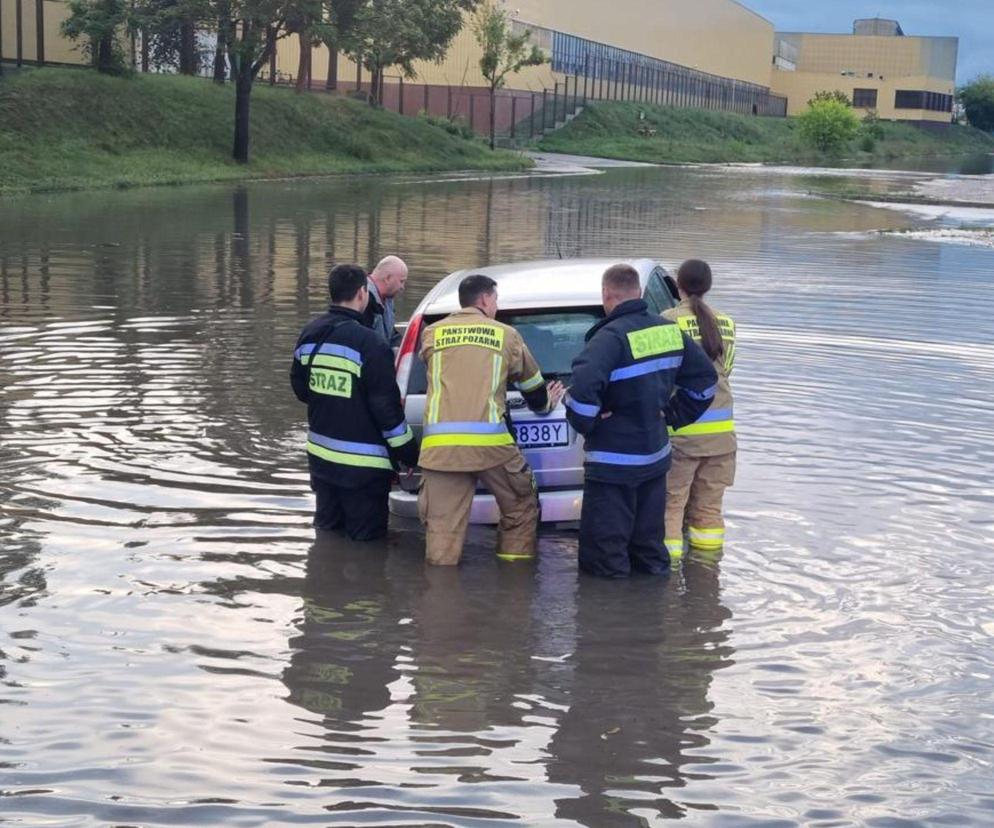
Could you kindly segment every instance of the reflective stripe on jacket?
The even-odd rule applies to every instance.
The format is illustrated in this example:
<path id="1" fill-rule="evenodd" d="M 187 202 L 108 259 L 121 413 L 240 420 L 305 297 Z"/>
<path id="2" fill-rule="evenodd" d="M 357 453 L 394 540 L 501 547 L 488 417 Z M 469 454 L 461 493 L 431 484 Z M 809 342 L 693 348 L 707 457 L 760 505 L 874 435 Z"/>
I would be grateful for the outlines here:
<path id="1" fill-rule="evenodd" d="M 487 317 L 478 308 L 465 308 L 427 327 L 423 333 L 421 354 L 426 363 L 428 383 L 424 419 L 424 427 L 419 464 L 425 468 L 443 471 L 478 471 L 506 463 L 519 452 L 505 424 L 506 388 L 509 381 L 515 384 L 532 410 L 541 411 L 549 404 L 546 385 L 540 369 L 518 332 L 512 327 Z"/>
<path id="2" fill-rule="evenodd" d="M 670 448 L 666 423 L 682 426 L 695 421 L 711 404 L 718 376 L 703 350 L 674 323 L 649 314 L 645 301 L 640 299 L 624 302 L 588 332 L 585 350 L 573 361 L 571 385 L 566 400 L 568 420 L 585 438 L 585 470 L 589 479 L 622 483 L 640 482 L 665 473 L 670 465 Z"/>
<path id="3" fill-rule="evenodd" d="M 731 317 L 713 310 L 718 323 L 724 346 L 724 354 L 712 363 L 719 377 L 714 401 L 711 407 L 697 422 L 677 430 L 671 430 L 670 434 L 674 447 L 683 453 L 693 457 L 716 456 L 735 451 L 737 446 L 732 397 L 729 378 L 734 366 L 736 341 L 735 324 Z M 676 322 L 695 342 L 701 342 L 697 319 L 691 310 L 689 300 L 683 300 L 674 308 L 664 312 L 662 317 Z"/>
<path id="4" fill-rule="evenodd" d="M 309 429 L 307 440 L 308 461 L 312 480 L 343 486 L 360 486 L 378 477 L 392 475 L 397 460 L 411 466 L 416 464 L 418 448 L 412 431 L 406 421 L 395 377 L 391 350 L 374 332 L 360 323 L 361 315 L 345 307 L 333 306 L 329 312 L 308 324 L 298 338 L 291 369 L 291 384 L 298 399 L 307 404 Z"/>

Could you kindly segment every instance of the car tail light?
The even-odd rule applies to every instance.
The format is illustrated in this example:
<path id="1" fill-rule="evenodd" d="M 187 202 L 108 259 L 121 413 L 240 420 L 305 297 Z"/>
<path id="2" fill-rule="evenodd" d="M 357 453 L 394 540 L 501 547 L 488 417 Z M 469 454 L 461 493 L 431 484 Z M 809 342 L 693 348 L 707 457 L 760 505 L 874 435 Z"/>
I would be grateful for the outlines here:
<path id="1" fill-rule="evenodd" d="M 406 397 L 413 361 L 416 357 L 420 338 L 423 318 L 421 315 L 415 315 L 411 319 L 405 331 L 397 357 L 396 364 L 396 379 L 401 393 L 402 403 L 406 401 Z"/>

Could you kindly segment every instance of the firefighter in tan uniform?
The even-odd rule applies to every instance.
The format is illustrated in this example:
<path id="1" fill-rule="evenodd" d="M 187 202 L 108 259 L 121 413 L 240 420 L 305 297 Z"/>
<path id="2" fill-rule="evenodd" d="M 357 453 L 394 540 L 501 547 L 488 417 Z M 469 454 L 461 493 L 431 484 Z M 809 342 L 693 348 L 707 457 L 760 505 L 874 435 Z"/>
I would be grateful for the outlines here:
<path id="1" fill-rule="evenodd" d="M 423 472 L 423 484 L 419 497 L 419 514 L 426 527 L 428 564 L 456 565 L 460 559 L 478 479 L 493 493 L 500 511 L 497 555 L 504 560 L 529 559 L 535 556 L 536 532 L 540 514 L 535 478 L 504 422 L 507 381 L 514 382 L 532 411 L 543 415 L 554 409 L 565 392 L 561 383 L 553 382 L 547 386 L 540 369 L 518 332 L 495 319 L 497 308 L 496 283 L 487 276 L 475 275 L 465 278 L 459 287 L 460 310 L 426 328 L 422 336 L 422 356 L 427 364 L 428 386 L 419 464 Z"/>
<path id="2" fill-rule="evenodd" d="M 735 324 L 730 317 L 712 310 L 702 299 L 713 283 L 709 264 L 700 260 L 688 260 L 678 269 L 677 282 L 681 299 L 677 307 L 664 312 L 663 316 L 678 323 L 681 329 L 699 343 L 711 359 L 718 374 L 718 381 L 712 405 L 699 420 L 688 426 L 670 432 L 673 449 L 673 461 L 667 480 L 667 502 L 665 520 L 665 544 L 672 558 L 676 559 L 683 555 L 685 531 L 690 547 L 702 550 L 717 550 L 723 546 L 725 533 L 722 506 L 724 490 L 734 482 L 737 443 L 734 428 L 733 403 L 729 380 L 735 358 Z"/>

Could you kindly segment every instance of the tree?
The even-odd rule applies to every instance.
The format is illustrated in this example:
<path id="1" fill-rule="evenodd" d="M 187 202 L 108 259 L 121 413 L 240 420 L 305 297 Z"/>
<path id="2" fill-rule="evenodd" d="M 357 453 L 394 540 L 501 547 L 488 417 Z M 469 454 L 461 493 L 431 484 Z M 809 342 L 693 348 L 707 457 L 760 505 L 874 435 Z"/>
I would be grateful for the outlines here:
<path id="1" fill-rule="evenodd" d="M 496 91 L 505 85 L 507 77 L 528 66 L 537 66 L 546 62 L 546 55 L 535 45 L 529 43 L 531 32 L 527 30 L 514 34 L 511 30 L 509 17 L 503 7 L 492 0 L 485 0 L 476 13 L 473 26 L 474 34 L 483 52 L 479 62 L 481 71 L 489 86 L 490 117 L 489 122 L 489 141 L 491 150 L 495 148 Z"/>
<path id="2" fill-rule="evenodd" d="M 838 153 L 854 138 L 859 129 L 859 121 L 851 108 L 837 100 L 824 99 L 811 102 L 807 110 L 798 117 L 800 135 L 803 140 L 823 152 Z"/>
<path id="3" fill-rule="evenodd" d="M 327 14 L 325 24 L 315 33 L 329 51 L 329 65 L 325 88 L 328 92 L 337 88 L 337 63 L 339 51 L 343 49 L 343 45 L 349 42 L 355 30 L 356 16 L 366 0 L 325 0 Z"/>
<path id="4" fill-rule="evenodd" d="M 311 87 L 313 57 L 313 48 L 325 42 L 334 41 L 333 25 L 327 17 L 324 2 L 318 2 L 294 4 L 288 11 L 285 25 L 287 35 L 297 35 L 299 43 L 299 55 L 296 88 L 299 93 Z M 329 60 L 333 58 L 329 46 Z M 331 65 L 329 61 L 329 74 Z"/>
<path id="5" fill-rule="evenodd" d="M 445 55 L 452 40 L 463 26 L 463 13 L 475 9 L 478 0 L 366 0 L 358 5 L 351 31 L 342 35 L 341 49 L 371 72 L 371 91 L 370 102 L 375 105 L 382 104 L 384 70 L 395 65 L 405 77 L 416 78 L 414 62 L 418 60 L 440 61 Z"/>
<path id="6" fill-rule="evenodd" d="M 994 132 L 994 76 L 986 74 L 977 77 L 968 84 L 960 88 L 957 93 L 960 101 L 964 108 L 968 122 L 973 126 L 986 132 Z"/>
<path id="7" fill-rule="evenodd" d="M 231 76 L 235 83 L 235 116 L 233 150 L 233 157 L 236 162 L 244 164 L 249 162 L 250 124 L 250 110 L 251 94 L 256 77 L 268 61 L 284 28 L 288 6 L 286 0 L 226 0 L 229 26 L 224 34 L 230 66 Z M 217 18 L 221 17 L 218 0 L 214 0 L 212 4 Z"/>
<path id="8" fill-rule="evenodd" d="M 848 96 L 843 92 L 839 90 L 822 90 L 816 92 L 812 98 L 807 102 L 809 106 L 822 101 L 834 101 L 842 104 L 847 107 L 852 107 L 852 102 Z"/>
<path id="9" fill-rule="evenodd" d="M 213 80 L 217 83 L 224 84 L 227 78 L 227 35 L 230 30 L 230 5 L 228 0 L 218 0 L 217 4 L 216 35 L 216 41 L 212 75 Z"/>
<path id="10" fill-rule="evenodd" d="M 299 54 L 296 89 L 299 92 L 310 88 L 312 69 L 312 58 L 315 39 L 311 31 L 314 21 L 293 9 L 286 22 L 287 33 L 298 37 L 299 45 Z"/>
<path id="11" fill-rule="evenodd" d="M 62 33 L 73 42 L 82 41 L 82 48 L 100 72 L 112 74 L 120 74 L 126 71 L 126 64 L 119 34 L 127 19 L 127 11 L 123 0 L 68 0 L 68 16 L 61 26 Z"/>
<path id="12" fill-rule="evenodd" d="M 141 30 L 144 41 L 142 49 L 146 49 L 152 66 L 173 68 L 186 75 L 196 75 L 208 56 L 205 50 L 197 43 L 197 28 L 212 24 L 213 20 L 203 19 L 204 4 L 198 0 L 138 0 L 129 11 L 129 23 L 132 30 Z"/>

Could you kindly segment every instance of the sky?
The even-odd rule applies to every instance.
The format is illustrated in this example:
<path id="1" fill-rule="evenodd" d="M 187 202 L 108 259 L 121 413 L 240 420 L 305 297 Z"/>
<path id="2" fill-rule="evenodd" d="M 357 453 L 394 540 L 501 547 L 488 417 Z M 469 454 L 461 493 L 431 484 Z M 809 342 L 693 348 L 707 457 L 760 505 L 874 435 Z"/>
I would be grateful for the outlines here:
<path id="1" fill-rule="evenodd" d="M 981 73 L 994 73 L 994 3 L 990 0 L 946 0 L 940 3 L 933 0 L 832 0 L 826 3 L 819 0 L 743 0 L 745 5 L 770 20 L 778 30 L 841 33 L 852 32 L 852 21 L 857 18 L 878 16 L 899 21 L 906 35 L 958 36 L 960 40 L 957 82 L 962 85 Z"/>

